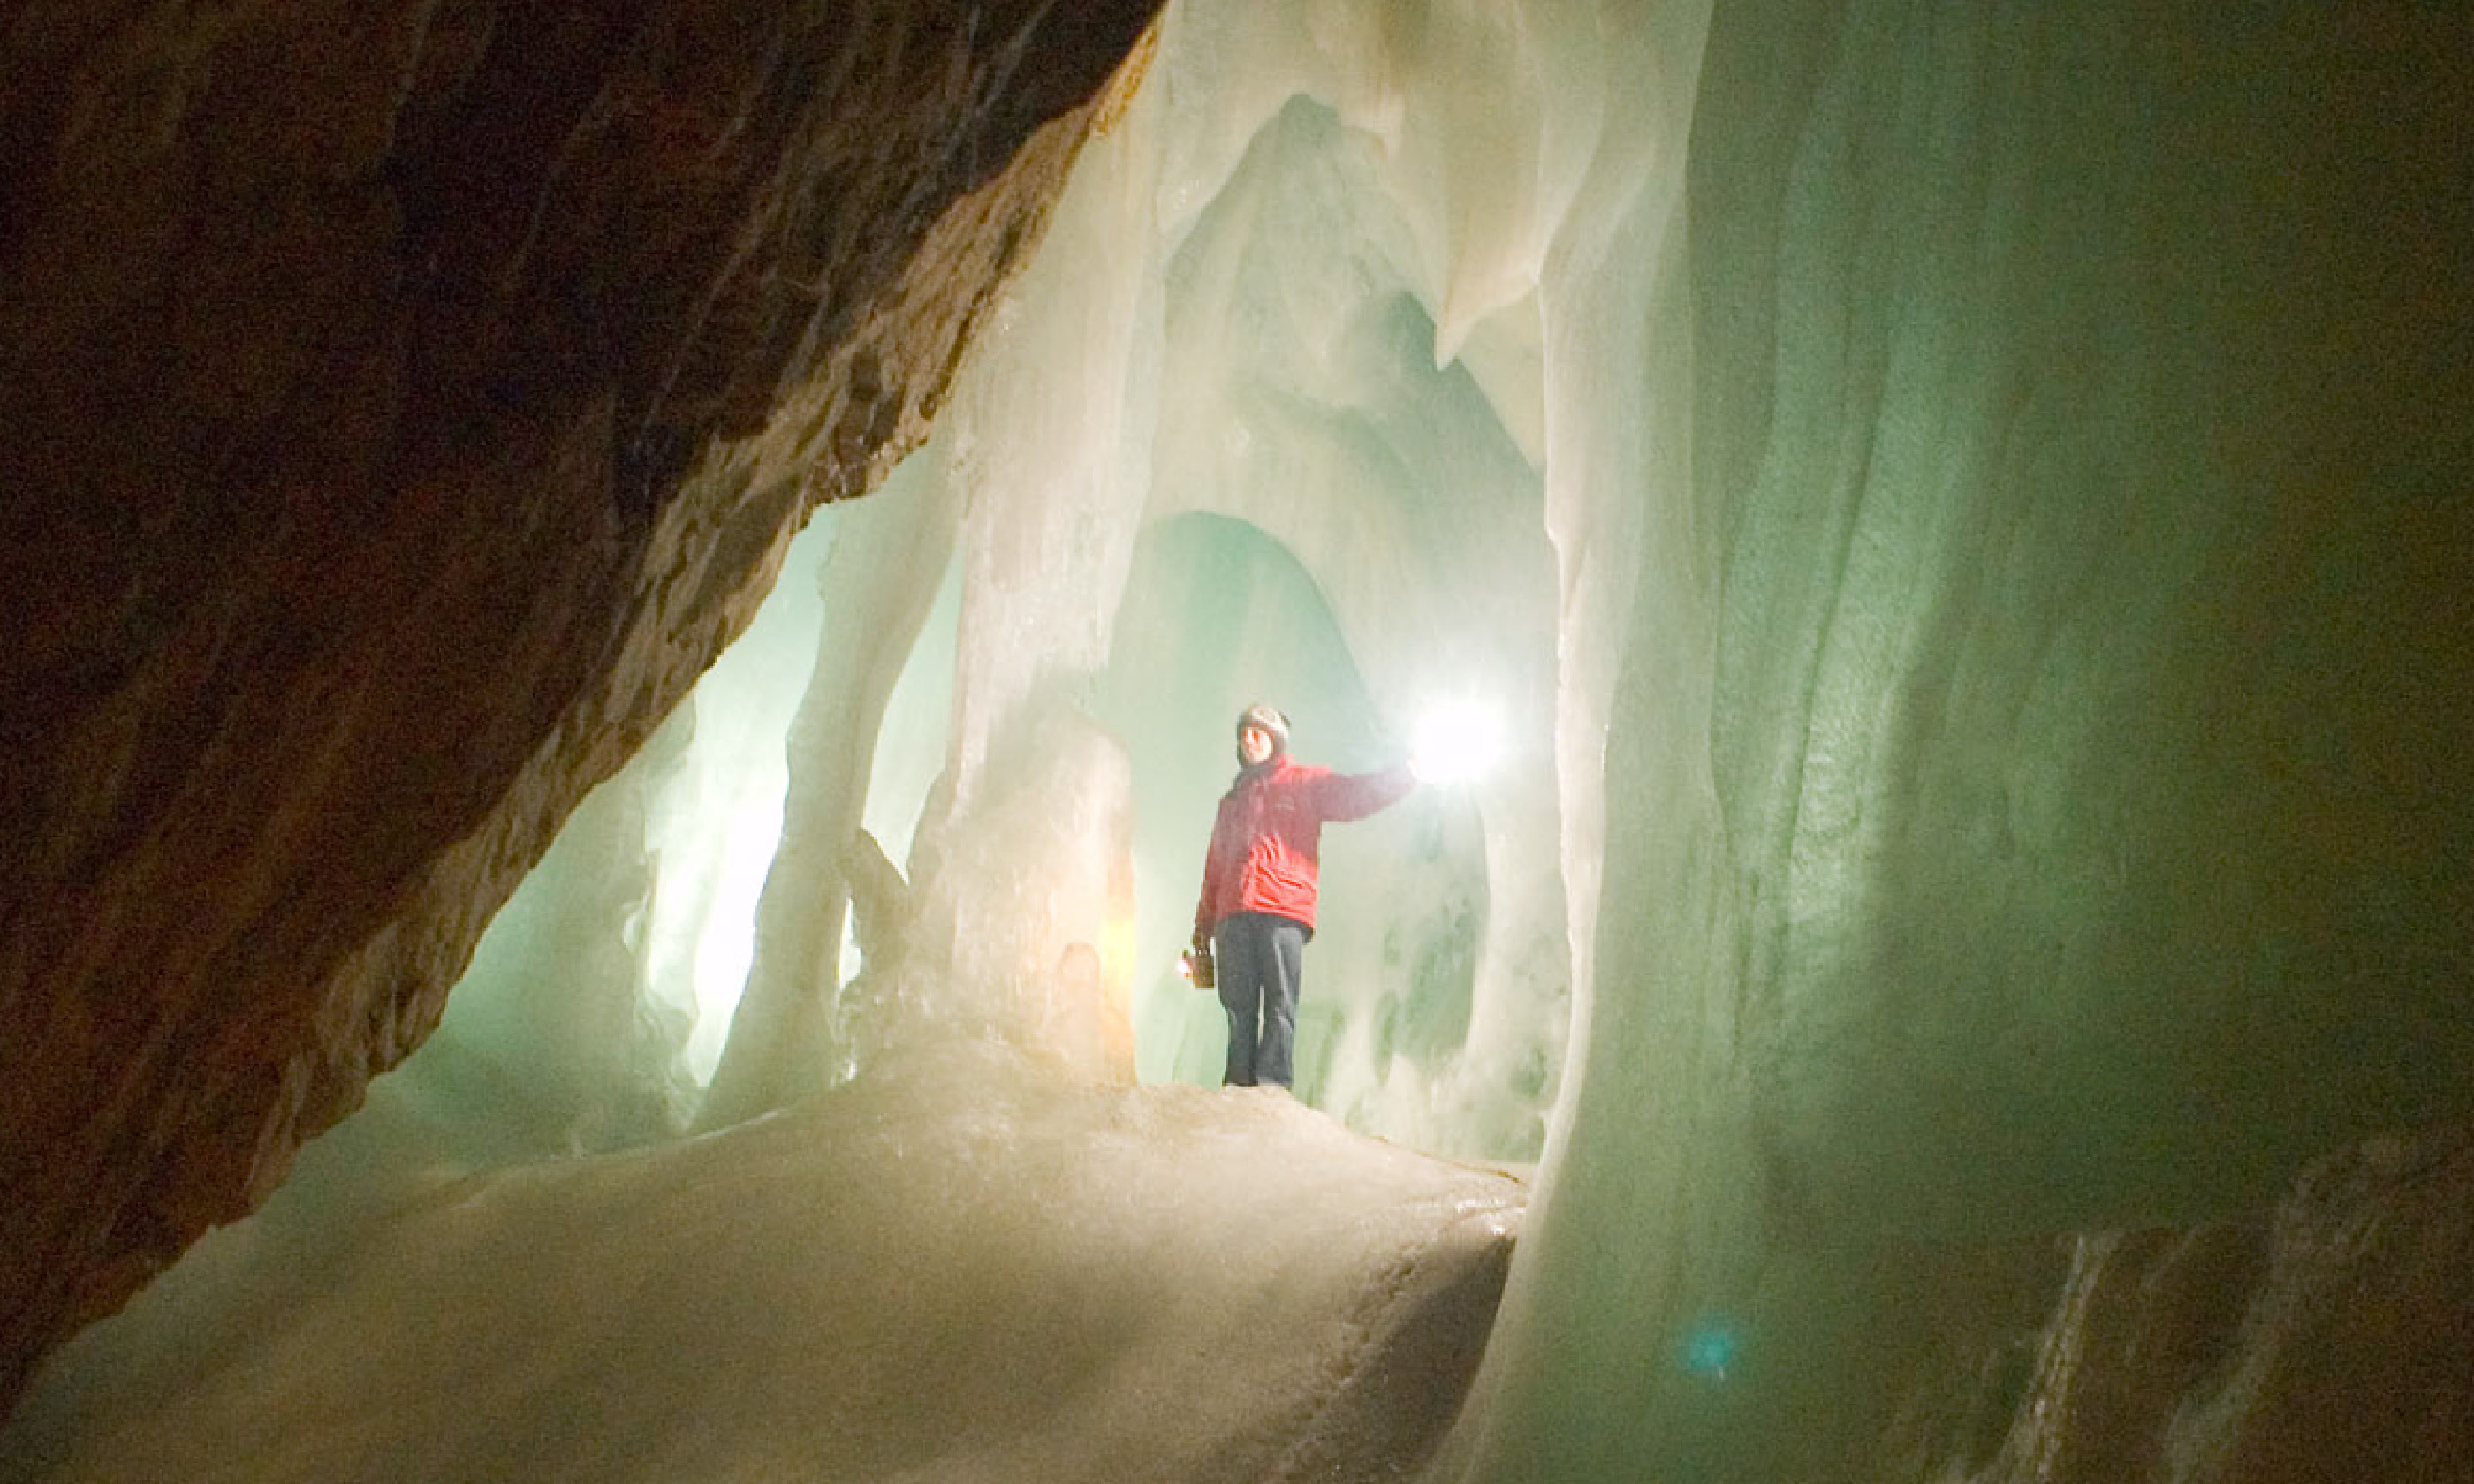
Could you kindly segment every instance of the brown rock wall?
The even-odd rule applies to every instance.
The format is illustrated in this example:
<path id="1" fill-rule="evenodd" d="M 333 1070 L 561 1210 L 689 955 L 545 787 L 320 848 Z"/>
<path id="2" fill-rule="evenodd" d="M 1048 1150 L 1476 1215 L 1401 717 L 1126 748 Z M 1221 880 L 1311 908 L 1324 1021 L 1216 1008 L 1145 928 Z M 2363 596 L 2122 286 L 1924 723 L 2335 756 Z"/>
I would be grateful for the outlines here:
<path id="1" fill-rule="evenodd" d="M 419 1044 L 481 927 L 581 794 L 625 756 L 744 620 L 798 518 L 817 501 L 862 492 L 923 430 L 985 299 L 1037 230 L 1100 91 L 1156 7 L 1149 0 L 1080 6 L 647 0 L 601 5 L 265 0 L 225 7 L 64 4 L 1 25 L 0 162 L 0 1405 L 50 1342 L 117 1304 L 208 1225 L 241 1214 L 279 1179 L 296 1145 L 355 1105 L 366 1079 Z"/>
<path id="2" fill-rule="evenodd" d="M 1890 1429 L 1846 1461 L 1837 1477 L 1950 1484 L 2410 1484 L 2474 1477 L 2474 1414 L 2464 1406 L 2464 1357 L 2474 1351 L 2474 1130 L 2458 1125 L 2378 1138 L 2314 1165 L 2269 1210 L 2197 1226 L 2094 1233 L 2068 1243 L 2068 1261 L 2038 1324 L 2028 1316 L 2050 1261 L 2027 1247 L 1995 1262 L 1945 1263 L 1914 1311 L 1933 1335 L 1894 1363 L 1905 1400 Z M 1990 1287 L 1971 1278 L 2006 1269 L 2011 1276 Z"/>

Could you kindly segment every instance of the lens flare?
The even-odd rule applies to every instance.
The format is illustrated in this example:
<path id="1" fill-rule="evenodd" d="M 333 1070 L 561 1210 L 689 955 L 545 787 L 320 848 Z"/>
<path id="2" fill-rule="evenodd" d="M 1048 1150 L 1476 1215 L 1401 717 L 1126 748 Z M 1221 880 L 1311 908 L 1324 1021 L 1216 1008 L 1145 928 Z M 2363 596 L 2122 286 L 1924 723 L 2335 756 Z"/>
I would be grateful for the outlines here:
<path id="1" fill-rule="evenodd" d="M 1683 1338 L 1680 1357 L 1685 1371 L 1706 1380 L 1723 1383 L 1727 1378 L 1727 1372 L 1740 1346 L 1739 1330 L 1732 1321 L 1722 1316 L 1703 1317 Z"/>

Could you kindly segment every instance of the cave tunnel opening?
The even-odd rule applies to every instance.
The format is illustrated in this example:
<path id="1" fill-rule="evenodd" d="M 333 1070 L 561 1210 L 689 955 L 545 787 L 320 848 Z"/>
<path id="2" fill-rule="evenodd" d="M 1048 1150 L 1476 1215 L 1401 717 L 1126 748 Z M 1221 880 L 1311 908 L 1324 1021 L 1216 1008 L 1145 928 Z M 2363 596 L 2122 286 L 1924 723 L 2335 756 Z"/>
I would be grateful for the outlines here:
<path id="1" fill-rule="evenodd" d="M 1353 1126 L 1443 1155 L 1529 1164 L 1541 1153 L 1571 1015 L 1571 965 L 1557 769 L 1558 574 L 1543 515 L 1543 400 L 1534 290 L 1488 313 L 1444 355 L 1413 216 L 1377 138 L 1302 92 L 1269 110 L 1187 221 L 1150 205 L 1129 227 L 1120 198 L 1163 165 L 1093 159 L 933 440 L 858 506 L 826 506 L 787 552 L 773 597 L 638 760 L 594 795 L 485 938 L 434 1039 L 394 1080 L 499 1085 L 533 1148 L 616 1147 L 685 1123 L 715 1128 L 850 1073 L 872 1047 L 861 926 L 833 834 L 864 827 L 899 880 L 962 856 L 1011 857 L 996 880 L 1071 874 L 1085 849 L 997 813 L 958 824 L 980 784 L 1049 766 L 1007 750 L 1094 746 L 1122 753 L 1130 794 L 1068 827 L 1127 837 L 1130 891 L 1089 878 L 1109 901 L 1058 908 L 1034 928 L 984 925 L 1009 906 L 905 901 L 952 932 L 1016 943 L 995 997 L 1053 994 L 1048 969 L 1084 944 L 1144 1081 L 1217 1082 L 1218 1009 L 1172 975 L 1238 706 L 1269 698 L 1296 717 L 1300 756 L 1359 772 L 1401 759 L 1421 713 L 1454 701 L 1479 706 L 1511 738 L 1486 778 L 1422 789 L 1395 810 L 1326 834 L 1325 898 L 1301 1007 L 1300 1094 Z M 1130 160 L 1147 149 L 1141 113 L 1109 143 Z M 1060 706 L 1101 730 L 1098 740 L 1042 711 Z M 780 1056 L 824 1065 L 752 1074 Z M 982 1030 L 1020 1012 L 963 1012 Z"/>

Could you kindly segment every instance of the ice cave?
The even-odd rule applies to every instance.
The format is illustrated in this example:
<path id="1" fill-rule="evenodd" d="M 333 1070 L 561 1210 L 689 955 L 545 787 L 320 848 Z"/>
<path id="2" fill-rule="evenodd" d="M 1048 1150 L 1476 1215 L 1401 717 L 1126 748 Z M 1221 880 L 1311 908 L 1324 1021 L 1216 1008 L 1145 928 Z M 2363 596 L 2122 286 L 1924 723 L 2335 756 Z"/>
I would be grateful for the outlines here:
<path id="1" fill-rule="evenodd" d="M 1283 1481 L 2199 1484 L 2474 1480 L 2474 807 L 2457 751 L 2474 719 L 2474 18 L 2438 3 L 1965 5 L 1908 0 L 977 0 L 75 4 L 0 21 L 0 1481 Z M 1363 772 L 1485 731 L 1482 763 L 1325 835 L 1293 1089 L 1222 1088 L 1223 1009 L 1176 972 L 1240 707 L 1269 700 L 1309 761 Z"/>

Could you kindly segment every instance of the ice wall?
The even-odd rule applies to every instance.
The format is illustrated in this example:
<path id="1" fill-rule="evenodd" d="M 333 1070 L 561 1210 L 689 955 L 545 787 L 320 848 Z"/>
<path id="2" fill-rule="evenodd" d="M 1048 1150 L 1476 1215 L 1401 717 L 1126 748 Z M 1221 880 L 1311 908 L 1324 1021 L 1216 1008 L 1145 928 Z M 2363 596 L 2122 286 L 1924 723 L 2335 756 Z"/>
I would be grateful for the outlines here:
<path id="1" fill-rule="evenodd" d="M 1977 1241 L 2005 1234 L 2175 1218 L 2257 1200 L 2298 1162 L 2371 1128 L 2462 1113 L 2474 1026 L 2462 1013 L 2474 819 L 2454 754 L 2474 701 L 2462 587 L 2474 535 L 2464 265 L 2474 253 L 2459 87 L 2474 49 L 2462 21 L 2428 11 L 2250 12 L 1750 3 L 1713 11 L 1687 174 L 1692 475 L 1686 499 L 1646 484 L 1644 561 L 1608 755 L 1608 853 L 1585 1067 L 1498 1350 L 1475 1478 L 1864 1478 L 1894 1375 Z"/>
<path id="2" fill-rule="evenodd" d="M 569 820 L 521 894 L 492 921 L 438 1029 L 416 1056 L 424 1065 L 413 1080 L 437 1089 L 489 1087 L 497 1092 L 449 1125 L 493 1128 L 493 1142 L 538 1157 L 651 1141 L 678 1133 L 693 1101 L 685 1055 L 693 1010 L 654 993 L 648 938 L 654 930 L 661 870 L 651 803 L 677 783 L 695 720 L 691 705 L 674 713 L 639 754 L 623 782 L 594 791 Z"/>

